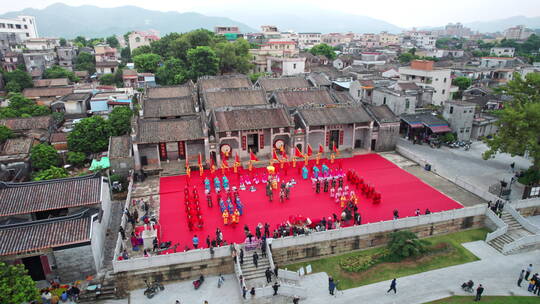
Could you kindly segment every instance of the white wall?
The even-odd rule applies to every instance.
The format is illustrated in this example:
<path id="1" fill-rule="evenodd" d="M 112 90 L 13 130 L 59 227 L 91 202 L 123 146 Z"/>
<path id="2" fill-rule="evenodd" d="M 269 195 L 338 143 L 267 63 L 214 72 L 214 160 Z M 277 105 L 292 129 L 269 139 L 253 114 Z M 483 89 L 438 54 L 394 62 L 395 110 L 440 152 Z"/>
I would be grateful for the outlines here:
<path id="1" fill-rule="evenodd" d="M 106 233 L 110 219 L 111 215 L 111 201 L 108 183 L 107 184 L 102 177 L 101 182 L 101 206 L 103 214 L 100 222 L 96 216 L 95 220 L 92 223 L 91 238 L 91 242 L 92 252 L 94 259 L 96 271 L 99 271 L 103 264 L 104 250 L 104 246 L 106 237 Z"/>

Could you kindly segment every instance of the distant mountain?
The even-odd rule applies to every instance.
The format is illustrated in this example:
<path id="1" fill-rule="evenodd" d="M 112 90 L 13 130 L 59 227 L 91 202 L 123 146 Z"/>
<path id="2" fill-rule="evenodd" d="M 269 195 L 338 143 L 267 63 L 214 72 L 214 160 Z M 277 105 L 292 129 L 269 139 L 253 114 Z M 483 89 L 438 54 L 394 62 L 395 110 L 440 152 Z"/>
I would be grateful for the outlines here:
<path id="1" fill-rule="evenodd" d="M 245 24 L 228 18 L 208 16 L 192 12 L 181 13 L 177 12 L 163 12 L 148 10 L 133 6 L 125 6 L 113 8 L 103 8 L 87 5 L 75 7 L 57 3 L 42 9 L 27 8 L 21 11 L 5 13 L 1 17 L 14 17 L 18 15 L 30 15 L 36 17 L 39 35 L 43 37 L 58 37 L 73 38 L 80 35 L 87 37 L 102 37 L 114 34 L 124 34 L 129 31 L 152 29 L 158 30 L 162 35 L 172 32 L 185 32 L 200 28 L 212 30 L 214 26 L 239 26 L 243 32 L 251 32 L 256 31 Z"/>
<path id="2" fill-rule="evenodd" d="M 259 29 L 261 25 L 276 25 L 282 31 L 293 30 L 297 32 L 320 32 L 324 33 L 339 32 L 372 33 L 377 33 L 384 31 L 395 33 L 402 32 L 401 28 L 385 21 L 365 16 L 353 14 L 348 14 L 330 10 L 325 10 L 307 7 L 304 4 L 300 5 L 291 1 L 290 6 L 277 12 L 275 7 L 272 7 L 272 2 L 258 2 L 256 7 L 252 8 L 247 8 L 241 11 L 233 9 L 220 9 L 219 13 L 230 17 L 245 23 L 255 28 Z M 215 13 L 219 12 L 208 8 L 208 12 Z"/>
<path id="3" fill-rule="evenodd" d="M 532 29 L 536 29 L 540 28 L 540 17 L 531 17 L 519 16 L 509 17 L 509 18 L 493 20 L 489 21 L 480 21 L 476 22 L 466 23 L 464 25 L 478 31 L 483 32 L 492 32 L 503 31 L 508 28 L 518 25 L 524 25 L 524 26 Z"/>

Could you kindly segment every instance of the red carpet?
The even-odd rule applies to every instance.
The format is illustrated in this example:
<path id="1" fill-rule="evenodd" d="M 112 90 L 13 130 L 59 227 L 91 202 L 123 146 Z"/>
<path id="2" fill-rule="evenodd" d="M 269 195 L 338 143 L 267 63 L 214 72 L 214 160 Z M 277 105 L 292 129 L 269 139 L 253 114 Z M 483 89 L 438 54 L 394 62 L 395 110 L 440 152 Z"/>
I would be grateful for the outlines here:
<path id="1" fill-rule="evenodd" d="M 268 202 L 263 184 L 256 185 L 257 192 L 239 191 L 244 210 L 237 227 L 224 226 L 215 193 L 213 193 L 214 204 L 212 208 L 208 208 L 204 192 L 204 176 L 199 178 L 199 172 L 193 170 L 190 184 L 197 186 L 202 214 L 204 219 L 204 226 L 202 230 L 189 231 L 184 204 L 184 192 L 187 176 L 162 177 L 160 181 L 160 209 L 161 241 L 169 241 L 180 244 L 179 249 L 183 249 L 187 245 L 192 248 L 192 238 L 195 233 L 200 238 L 200 245 L 205 246 L 205 239 L 207 235 L 214 239 L 217 226 L 222 230 L 224 238 L 227 242 L 241 242 L 245 239 L 243 227 L 246 223 L 254 234 L 256 224 L 269 222 L 272 232 L 281 223 L 288 220 L 290 215 L 301 215 L 315 220 L 335 213 L 339 216 L 341 210 L 329 195 L 321 190 L 321 194 L 316 194 L 312 187 L 310 180 L 303 180 L 297 169 L 289 168 L 287 179 L 294 178 L 298 183 L 291 189 L 289 201 L 279 202 L 279 192 L 274 189 L 274 202 Z M 368 183 L 375 186 L 376 191 L 382 193 L 382 202 L 376 205 L 356 191 L 359 198 L 359 211 L 362 216 L 362 224 L 392 219 L 394 209 L 398 209 L 400 217 L 413 216 L 417 207 L 423 212 L 427 207 L 433 212 L 462 208 L 460 204 L 436 190 L 377 154 L 369 154 L 341 160 L 344 171 L 353 169 Z M 230 168 L 229 178 L 230 186 L 238 186 L 237 178 Z M 254 172 L 262 173 L 264 169 L 254 169 Z M 303 166 L 303 161 L 298 161 L 297 166 Z M 221 177 L 221 169 L 215 172 Z M 337 162 L 329 167 L 337 167 Z M 248 170 L 241 170 L 247 174 Z"/>

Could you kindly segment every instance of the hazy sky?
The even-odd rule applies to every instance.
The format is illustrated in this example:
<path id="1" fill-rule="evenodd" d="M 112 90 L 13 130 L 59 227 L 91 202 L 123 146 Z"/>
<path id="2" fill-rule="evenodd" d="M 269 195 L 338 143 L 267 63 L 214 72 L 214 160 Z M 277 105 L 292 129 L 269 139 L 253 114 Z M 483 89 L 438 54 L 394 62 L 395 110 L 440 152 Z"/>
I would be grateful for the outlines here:
<path id="1" fill-rule="evenodd" d="M 250 10 L 265 10 L 279 18 L 279 12 L 283 10 L 301 13 L 302 8 L 313 6 L 326 10 L 330 9 L 352 14 L 363 15 L 386 21 L 401 27 L 424 26 L 437 26 L 444 25 L 450 22 L 462 22 L 483 21 L 504 18 L 519 15 L 531 17 L 540 16 L 540 0 L 454 0 L 450 1 L 432 0 L 384 0 L 380 1 L 358 0 L 342 0 L 333 2 L 326 0 L 204 0 L 93 0 L 21 0 L 13 1 L 3 0 L 0 6 L 0 13 L 31 7 L 36 8 L 43 8 L 58 1 L 71 5 L 77 5 L 90 4 L 102 7 L 113 7 L 125 5 L 132 5 L 154 10 L 165 11 L 192 11 L 219 16 L 228 16 L 234 18 L 243 13 L 248 14 Z M 328 3 L 337 4 L 329 7 Z"/>

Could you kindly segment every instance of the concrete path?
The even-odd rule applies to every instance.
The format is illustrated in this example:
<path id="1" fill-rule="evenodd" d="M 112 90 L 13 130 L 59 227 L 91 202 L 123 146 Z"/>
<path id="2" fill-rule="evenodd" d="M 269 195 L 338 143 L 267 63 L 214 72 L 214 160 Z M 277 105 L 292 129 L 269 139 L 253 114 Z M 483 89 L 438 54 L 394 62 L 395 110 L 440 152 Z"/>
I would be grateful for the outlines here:
<path id="1" fill-rule="evenodd" d="M 397 144 L 412 151 L 421 158 L 442 169 L 448 174 L 459 177 L 468 182 L 482 189 L 488 190 L 489 186 L 498 183 L 502 180 L 510 181 L 513 174 L 510 167 L 511 162 L 515 162 L 515 170 L 521 170 L 526 169 L 531 165 L 530 161 L 522 157 L 517 156 L 513 157 L 505 153 L 496 154 L 494 158 L 487 160 L 482 160 L 482 153 L 487 150 L 487 146 L 482 142 L 473 142 L 469 151 L 466 151 L 462 148 L 453 149 L 444 146 L 439 149 L 430 148 L 429 145 L 413 145 L 410 141 L 400 138 Z M 511 199 L 520 199 L 523 190 L 515 183 L 512 189 Z"/>
<path id="2" fill-rule="evenodd" d="M 526 291 L 525 283 L 520 289 L 516 284 L 519 273 L 523 266 L 532 263 L 535 267 L 536 271 L 540 271 L 540 251 L 535 251 L 509 256 L 505 256 L 499 253 L 482 241 L 463 244 L 476 255 L 484 259 L 479 261 L 426 272 L 397 279 L 397 294 L 386 294 L 391 281 L 386 281 L 338 292 L 336 296 L 329 295 L 328 288 L 328 277 L 326 273 L 318 273 L 307 276 L 302 280 L 302 285 L 308 288 L 309 298 L 301 302 L 312 304 L 343 303 L 368 303 L 373 304 L 412 303 L 423 303 L 455 295 L 473 295 L 461 290 L 460 285 L 471 278 L 476 286 L 481 283 L 485 288 L 484 295 L 532 295 Z"/>

